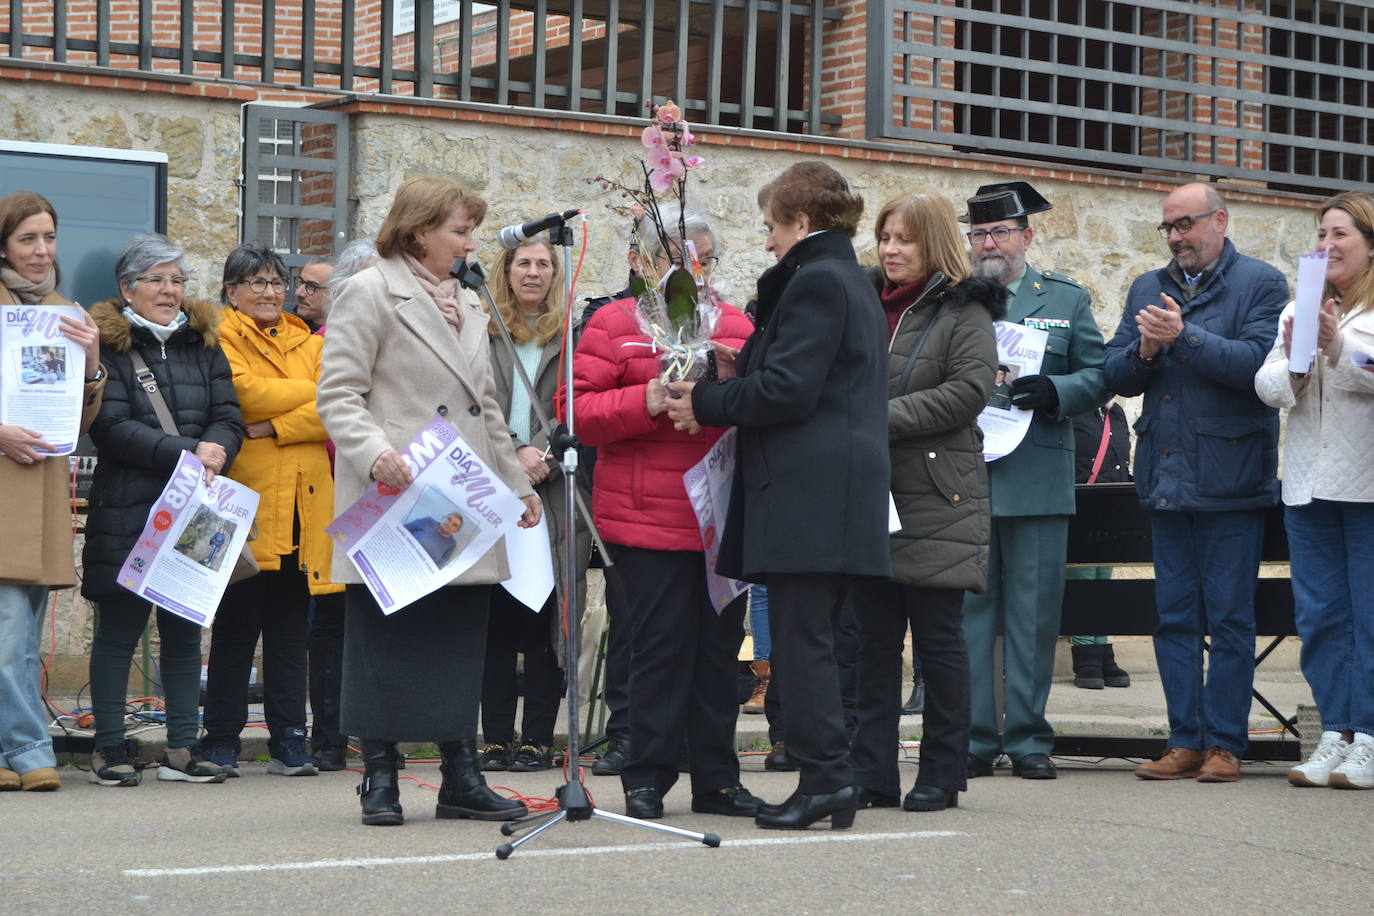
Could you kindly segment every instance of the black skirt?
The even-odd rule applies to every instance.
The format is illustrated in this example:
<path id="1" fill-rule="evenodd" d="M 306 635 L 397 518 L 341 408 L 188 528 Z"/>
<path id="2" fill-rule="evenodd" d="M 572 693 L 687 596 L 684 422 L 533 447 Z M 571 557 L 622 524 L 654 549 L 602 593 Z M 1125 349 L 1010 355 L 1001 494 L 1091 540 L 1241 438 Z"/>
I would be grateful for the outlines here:
<path id="1" fill-rule="evenodd" d="M 349 585 L 346 590 L 341 726 L 344 733 L 374 740 L 435 742 L 475 738 L 477 727 L 491 586 L 445 586 L 387 617 L 364 585 Z"/>

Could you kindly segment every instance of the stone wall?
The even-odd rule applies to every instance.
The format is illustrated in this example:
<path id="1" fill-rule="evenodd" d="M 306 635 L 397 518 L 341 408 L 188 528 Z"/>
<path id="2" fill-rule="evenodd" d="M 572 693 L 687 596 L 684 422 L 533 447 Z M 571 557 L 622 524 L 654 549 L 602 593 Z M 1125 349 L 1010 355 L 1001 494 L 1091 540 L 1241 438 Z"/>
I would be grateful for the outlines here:
<path id="1" fill-rule="evenodd" d="M 708 212 L 720 236 L 718 281 L 727 300 L 742 304 L 753 294 L 755 278 L 772 263 L 754 200 L 759 187 L 789 164 L 804 158 L 823 156 L 843 172 L 866 198 L 870 215 L 889 197 L 916 191 L 940 192 L 960 202 L 984 183 L 1025 177 L 1056 205 L 1034 219 L 1033 264 L 1073 275 L 1093 292 L 1098 323 L 1108 335 L 1117 325 L 1126 289 L 1134 275 L 1164 264 L 1168 252 L 1156 232 L 1162 197 L 1175 182 L 1164 177 L 1117 175 L 962 156 L 929 149 L 704 130 L 700 132 L 706 168 L 693 174 L 690 202 Z M 475 187 L 491 204 L 476 257 L 489 264 L 498 251 L 493 238 L 498 227 L 558 208 L 582 206 L 587 214 L 588 249 L 579 284 L 579 297 L 623 287 L 629 224 L 605 208 L 611 197 L 585 181 L 600 174 L 630 183 L 643 150 L 634 123 L 544 118 L 452 105 L 406 106 L 400 114 L 389 104 L 364 99 L 340 102 L 352 118 L 350 196 L 356 200 L 352 237 L 375 234 L 397 186 L 410 173 L 435 172 L 452 175 Z M 202 295 L 216 295 L 223 257 L 237 242 L 240 102 L 243 94 L 219 99 L 184 88 L 162 91 L 149 80 L 144 91 L 88 88 L 45 76 L 16 76 L 0 71 L 0 135 L 22 140 L 162 151 L 169 155 L 169 236 L 186 247 Z M 1232 234 L 1241 251 L 1273 262 L 1292 277 L 1297 256 L 1314 246 L 1313 201 L 1245 188 L 1222 186 L 1232 201 Z M 83 683 L 91 629 L 88 609 L 68 591 L 60 593 L 53 672 L 56 692 L 72 693 Z M 862 260 L 876 262 L 871 221 L 855 240 Z"/>

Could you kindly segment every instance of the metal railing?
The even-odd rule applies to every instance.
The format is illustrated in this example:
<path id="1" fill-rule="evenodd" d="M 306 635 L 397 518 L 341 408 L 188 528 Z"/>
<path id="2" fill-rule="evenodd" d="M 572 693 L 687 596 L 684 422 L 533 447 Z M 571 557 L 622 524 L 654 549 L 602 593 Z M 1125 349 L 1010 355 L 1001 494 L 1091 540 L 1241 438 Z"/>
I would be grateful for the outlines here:
<path id="1" fill-rule="evenodd" d="M 1374 0 L 1149 0 L 881 0 L 869 5 L 869 72 L 881 72 L 889 61 L 892 81 L 870 85 L 867 114 L 869 136 L 932 142 L 969 150 L 1135 171 L 1155 170 L 1260 181 L 1276 188 L 1306 192 L 1368 187 L 1374 178 L 1370 143 L 1374 125 Z"/>
<path id="2" fill-rule="evenodd" d="M 0 7 L 0 41 L 12 58 L 258 82 L 278 86 L 392 94 L 613 115 L 642 115 L 651 101 L 674 97 L 694 121 L 813 134 L 840 120 L 822 113 L 821 42 L 824 22 L 840 17 L 824 0 L 532 0 L 481 4 L 468 0 L 356 3 L 351 0 L 261 0 L 258 16 L 244 17 L 244 4 L 183 0 L 176 7 L 151 0 L 114 4 L 107 0 L 10 1 Z M 396 14 L 414 11 L 408 21 Z"/>

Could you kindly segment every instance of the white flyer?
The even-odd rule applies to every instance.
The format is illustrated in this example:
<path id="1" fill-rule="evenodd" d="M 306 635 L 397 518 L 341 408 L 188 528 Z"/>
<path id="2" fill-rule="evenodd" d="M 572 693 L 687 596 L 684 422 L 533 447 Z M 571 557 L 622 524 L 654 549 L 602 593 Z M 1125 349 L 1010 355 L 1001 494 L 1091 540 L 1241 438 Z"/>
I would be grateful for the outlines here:
<path id="1" fill-rule="evenodd" d="M 1300 256 L 1290 344 L 1289 371 L 1298 374 L 1306 374 L 1311 371 L 1313 358 L 1317 350 L 1319 327 L 1319 317 L 1328 259 L 1327 250 Z"/>
<path id="2" fill-rule="evenodd" d="M 375 481 L 358 499 L 325 529 L 335 540 L 335 550 L 344 550 L 385 614 L 395 613 L 418 599 L 450 583 L 482 558 L 502 536 L 514 531 L 525 509 L 523 502 L 484 463 L 448 422 L 437 415 L 399 452 L 414 476 L 411 484 L 402 491 Z"/>
<path id="3" fill-rule="evenodd" d="M 205 467 L 192 453 L 183 450 L 171 478 L 151 509 L 145 527 L 118 574 L 119 584 L 162 608 L 209 629 L 239 555 L 250 534 L 259 501 L 258 493 L 223 475 L 217 475 L 208 486 L 205 482 Z"/>
<path id="4" fill-rule="evenodd" d="M 993 322 L 998 346 L 998 363 L 993 391 L 978 419 L 984 438 L 984 457 L 989 463 L 1010 454 L 1024 439 L 1033 417 L 1033 411 L 1012 407 L 1010 389 L 1017 378 L 1039 374 L 1048 335 L 1043 330 L 1008 322 Z"/>
<path id="5" fill-rule="evenodd" d="M 85 350 L 64 335 L 60 319 L 64 316 L 83 321 L 83 308 L 73 305 L 8 305 L 0 313 L 0 423 L 21 426 L 39 433 L 53 448 L 50 455 L 67 455 L 75 450 L 80 429 L 85 371 Z"/>
<path id="6" fill-rule="evenodd" d="M 725 525 L 733 482 L 736 450 L 736 432 L 732 427 L 715 443 L 705 456 L 683 475 L 684 484 L 700 528 L 704 554 L 708 593 L 718 615 L 732 601 L 748 588 L 748 584 L 719 575 L 716 571 L 721 532 Z"/>
<path id="7" fill-rule="evenodd" d="M 549 513 L 545 511 L 534 528 L 513 527 L 505 534 L 505 544 L 511 577 L 500 584 L 507 592 L 536 613 L 541 611 L 555 585 L 553 561 L 548 528 Z"/>

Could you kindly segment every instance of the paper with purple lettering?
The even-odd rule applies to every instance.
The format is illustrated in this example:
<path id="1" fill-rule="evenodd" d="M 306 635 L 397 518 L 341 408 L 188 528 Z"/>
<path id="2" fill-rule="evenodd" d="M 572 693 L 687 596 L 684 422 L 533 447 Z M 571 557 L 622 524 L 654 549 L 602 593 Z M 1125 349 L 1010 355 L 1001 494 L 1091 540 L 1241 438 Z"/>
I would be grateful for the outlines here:
<path id="1" fill-rule="evenodd" d="M 1300 256 L 1297 285 L 1293 308 L 1293 322 L 1289 350 L 1289 371 L 1300 375 L 1309 373 L 1318 347 L 1320 312 L 1328 259 L 1328 250 Z"/>
<path id="2" fill-rule="evenodd" d="M 204 466 L 192 453 L 183 450 L 171 478 L 150 510 L 145 527 L 118 574 L 119 584 L 162 608 L 209 629 L 240 554 L 252 530 L 260 494 L 229 478 L 218 474 L 207 486 Z"/>
<path id="3" fill-rule="evenodd" d="M 414 477 L 411 484 L 401 491 L 376 482 L 325 529 L 357 569 L 383 612 L 389 615 L 452 582 L 484 556 L 505 533 L 515 530 L 525 508 L 523 502 L 493 473 L 447 421 L 437 415 L 399 452 Z"/>
<path id="4" fill-rule="evenodd" d="M 67 455 L 75 450 L 80 431 L 85 371 L 85 350 L 64 335 L 60 318 L 64 316 L 83 321 L 84 309 L 75 305 L 9 305 L 0 310 L 0 424 L 12 424 L 38 432 L 53 448 L 48 454 L 56 456 Z"/>
<path id="5" fill-rule="evenodd" d="M 736 446 L 736 432 L 731 428 L 717 441 L 706 455 L 683 475 L 684 485 L 697 518 L 702 538 L 708 594 L 718 615 L 725 606 L 748 588 L 748 584 L 719 575 L 716 570 L 721 535 L 727 515 L 734 474 Z"/>
<path id="6" fill-rule="evenodd" d="M 1011 407 L 1009 389 L 1017 378 L 1039 374 L 1049 335 L 1043 330 L 1014 323 L 998 321 L 993 325 L 998 347 L 998 364 L 992 395 L 977 419 L 984 436 L 984 460 L 990 462 L 1009 455 L 1023 441 L 1031 422 L 1034 411 Z"/>

